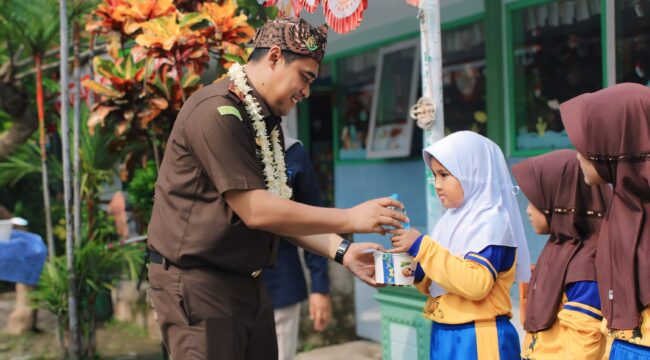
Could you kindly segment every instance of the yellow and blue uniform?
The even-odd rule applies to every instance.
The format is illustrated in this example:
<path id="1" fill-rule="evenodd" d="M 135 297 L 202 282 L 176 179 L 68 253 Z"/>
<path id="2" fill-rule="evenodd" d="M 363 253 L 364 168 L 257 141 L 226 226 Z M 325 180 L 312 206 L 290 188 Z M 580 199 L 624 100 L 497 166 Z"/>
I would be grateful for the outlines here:
<path id="1" fill-rule="evenodd" d="M 527 360 L 566 359 L 601 359 L 605 349 L 605 340 L 600 330 L 603 317 L 600 308 L 600 298 L 598 292 L 597 281 L 579 281 L 571 283 L 566 286 L 562 302 L 558 311 L 556 322 L 548 329 L 532 333 L 526 333 L 523 345 L 522 358 Z"/>
<path id="2" fill-rule="evenodd" d="M 418 264 L 415 275 L 416 287 L 424 294 L 429 294 L 429 287 L 433 281 L 448 292 L 440 296 L 428 298 L 423 311 L 425 317 L 432 321 L 431 346 L 430 355 L 431 359 L 461 359 L 465 360 L 518 359 L 520 354 L 519 339 L 515 329 L 509 320 L 511 313 L 510 290 L 515 278 L 516 248 L 504 246 L 490 245 L 477 253 L 469 252 L 463 258 L 453 255 L 446 249 L 426 235 L 421 235 L 409 250 Z"/>
<path id="3" fill-rule="evenodd" d="M 623 330 L 607 329 L 607 321 L 603 319 L 602 326 L 602 331 L 607 335 L 607 345 L 606 356 L 602 359 L 621 360 L 631 360 L 650 359 L 650 307 L 648 307 L 640 313 L 641 323 L 639 328 L 632 330 Z"/>

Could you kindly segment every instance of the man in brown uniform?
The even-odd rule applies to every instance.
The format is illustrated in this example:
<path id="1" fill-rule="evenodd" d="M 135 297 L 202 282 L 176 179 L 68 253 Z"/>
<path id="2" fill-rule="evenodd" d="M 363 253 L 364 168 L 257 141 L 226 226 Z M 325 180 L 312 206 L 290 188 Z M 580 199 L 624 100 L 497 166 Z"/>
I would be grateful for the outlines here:
<path id="1" fill-rule="evenodd" d="M 382 248 L 376 244 L 349 244 L 334 233 L 384 233 L 383 225 L 399 227 L 407 219 L 387 206 L 403 207 L 400 203 L 388 198 L 372 200 L 349 209 L 332 209 L 309 206 L 291 201 L 286 180 L 280 116 L 287 114 L 296 103 L 309 95 L 310 85 L 316 77 L 326 46 L 326 27 L 315 29 L 302 19 L 279 19 L 263 25 L 253 40 L 254 51 L 245 67 L 234 65 L 227 77 L 196 92 L 183 105 L 169 139 L 157 181 L 153 213 L 149 229 L 151 299 L 157 313 L 165 344 L 173 359 L 278 359 L 272 305 L 259 275 L 263 268 L 274 264 L 279 234 L 315 253 L 335 259 L 364 281 L 374 286 L 374 265 L 369 250 Z"/>

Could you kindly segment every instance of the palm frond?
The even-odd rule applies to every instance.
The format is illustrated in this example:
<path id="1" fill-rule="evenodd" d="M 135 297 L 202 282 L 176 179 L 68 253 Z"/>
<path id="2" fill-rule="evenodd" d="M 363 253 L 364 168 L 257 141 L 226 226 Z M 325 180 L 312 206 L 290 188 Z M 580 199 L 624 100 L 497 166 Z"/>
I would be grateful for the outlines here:
<path id="1" fill-rule="evenodd" d="M 27 142 L 16 149 L 12 155 L 0 163 L 0 186 L 13 186 L 25 177 L 34 174 L 41 174 L 40 151 L 39 146 L 34 142 Z M 50 183 L 55 183 L 62 180 L 62 166 L 60 160 L 53 154 L 48 154 L 47 164 Z"/>
<path id="2" fill-rule="evenodd" d="M 2 6 L 3 10 L 3 14 L 0 20 L 0 25 L 6 33 L 25 45 L 32 54 L 41 54 L 54 45 L 58 37 L 59 29 L 58 1 L 54 0 L 4 0 Z"/>
<path id="3" fill-rule="evenodd" d="M 27 143 L 20 147 L 8 158 L 4 161 L 0 163 L 0 186 L 12 186 L 28 175 L 41 172 L 39 147 L 32 143 Z"/>

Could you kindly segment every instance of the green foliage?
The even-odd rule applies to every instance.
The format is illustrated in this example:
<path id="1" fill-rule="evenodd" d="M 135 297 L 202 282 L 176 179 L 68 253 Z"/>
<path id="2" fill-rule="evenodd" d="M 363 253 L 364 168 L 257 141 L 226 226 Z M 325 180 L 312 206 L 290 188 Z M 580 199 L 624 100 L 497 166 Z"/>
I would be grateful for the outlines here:
<path id="1" fill-rule="evenodd" d="M 12 116 L 5 111 L 1 109 L 0 110 L 0 133 L 7 131 L 11 128 L 13 124 L 12 121 L 13 120 Z M 0 65 L 4 60 L 3 61 L 0 53 Z"/>
<path id="2" fill-rule="evenodd" d="M 47 77 L 43 77 L 42 82 L 45 93 L 49 93 L 54 94 L 58 93 L 60 90 L 60 84 L 58 80 Z"/>
<path id="3" fill-rule="evenodd" d="M 0 186 L 13 186 L 26 176 L 32 173 L 41 173 L 39 147 L 33 143 L 26 143 L 20 147 L 8 158 L 4 161 L 0 163 Z"/>
<path id="4" fill-rule="evenodd" d="M 67 270 L 65 261 L 66 257 L 57 257 L 54 261 L 46 262 L 42 271 L 38 287 L 30 293 L 30 299 L 35 307 L 49 311 L 57 317 L 66 317 L 68 312 L 68 304 L 67 293 L 68 287 Z"/>
<path id="5" fill-rule="evenodd" d="M 224 54 L 223 56 L 227 61 L 234 62 L 241 64 L 243 64 L 245 63 L 244 59 L 240 56 L 231 54 Z"/>
<path id="6" fill-rule="evenodd" d="M 31 174 L 41 174 L 40 155 L 40 151 L 38 146 L 35 141 L 30 141 L 20 146 L 12 155 L 2 162 L 0 162 L 0 186 L 13 186 L 23 179 Z M 62 169 L 61 162 L 54 156 L 50 154 L 47 159 L 47 164 L 50 177 L 50 184 L 58 182 L 62 179 Z"/>
<path id="7" fill-rule="evenodd" d="M 32 0 L 28 1 L 20 0 L 2 0 L 2 14 L 0 17 L 0 26 L 3 32 L 9 36 L 8 41 L 15 41 L 15 44 L 25 45 L 31 56 L 32 55 L 42 54 L 55 43 L 59 34 L 59 21 L 58 0 Z"/>
<path id="8" fill-rule="evenodd" d="M 146 225 L 151 217 L 155 187 L 155 183 L 157 176 L 157 171 L 154 162 L 149 161 L 146 167 L 138 169 L 134 172 L 134 175 L 128 187 L 128 198 L 142 222 Z"/>
<path id="9" fill-rule="evenodd" d="M 92 236 L 88 241 L 106 244 L 117 240 L 117 235 L 114 218 L 104 211 L 100 210 L 95 213 L 94 224 L 92 233 L 89 227 L 90 222 L 88 220 L 88 212 L 85 208 L 82 212 L 82 233 L 84 237 Z"/>
<path id="10" fill-rule="evenodd" d="M 247 15 L 248 19 L 247 22 L 255 28 L 259 28 L 265 24 L 269 20 L 275 19 L 278 13 L 278 9 L 276 6 L 266 7 L 258 4 L 257 0 L 237 0 L 238 7 L 243 13 Z"/>
<path id="11" fill-rule="evenodd" d="M 75 252 L 75 260 L 74 264 L 77 282 L 78 305 L 81 328 L 86 343 L 94 330 L 95 322 L 95 309 L 94 304 L 99 293 L 110 291 L 121 274 L 126 270 L 132 280 L 137 279 L 138 271 L 142 264 L 143 247 L 138 245 L 120 246 L 112 248 L 95 241 L 86 241 L 84 245 Z M 51 262 L 46 263 L 40 278 L 39 285 L 34 291 L 30 293 L 30 298 L 34 307 L 52 312 L 57 318 L 60 327 L 67 327 L 68 305 L 68 270 L 65 256 L 59 256 Z"/>

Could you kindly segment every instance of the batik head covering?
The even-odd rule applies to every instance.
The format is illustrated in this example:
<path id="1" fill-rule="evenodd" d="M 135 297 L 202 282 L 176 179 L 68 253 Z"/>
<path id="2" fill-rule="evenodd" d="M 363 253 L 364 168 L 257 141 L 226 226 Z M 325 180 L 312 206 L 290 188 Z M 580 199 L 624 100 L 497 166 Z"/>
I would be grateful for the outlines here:
<path id="1" fill-rule="evenodd" d="M 563 123 L 571 141 L 579 152 L 593 163 L 599 175 L 613 186 L 613 198 L 599 233 L 599 241 L 596 259 L 598 280 L 603 313 L 611 329 L 633 329 L 639 327 L 639 313 L 650 304 L 650 100 L 650 88 L 637 84 L 623 83 L 592 93 L 583 94 L 562 104 L 560 109 Z"/>
<path id="2" fill-rule="evenodd" d="M 464 194 L 464 200 L 461 207 L 447 210 L 440 219 L 433 230 L 432 238 L 455 255 L 462 257 L 469 252 L 479 252 L 491 245 L 517 247 L 517 259 L 515 281 L 526 282 L 530 276 L 530 260 L 520 212 L 516 200 L 515 190 L 502 152 L 494 142 L 480 135 L 470 131 L 461 131 L 450 135 L 423 150 L 423 157 L 428 169 L 433 157 L 439 162 L 456 178 L 460 181 Z M 436 297 L 447 292 L 433 282 L 430 289 L 431 296 Z"/>
<path id="3" fill-rule="evenodd" d="M 519 186 L 532 205 L 545 214 L 550 231 L 549 238 L 538 259 L 530 281 L 528 291 L 524 329 L 529 332 L 536 332 L 550 328 L 555 322 L 565 286 L 570 283 L 580 281 L 596 281 L 595 261 L 598 230 L 605 215 L 607 205 L 611 199 L 611 190 L 608 185 L 588 186 L 585 182 L 575 150 L 559 150 L 547 154 L 527 159 L 513 166 L 512 171 Z"/>
<path id="4" fill-rule="evenodd" d="M 258 30 L 251 42 L 252 48 L 270 48 L 277 45 L 282 51 L 289 51 L 299 55 L 310 57 L 315 59 L 320 63 L 324 57 L 327 43 L 327 34 L 328 26 L 324 24 L 317 28 L 311 26 L 308 22 L 301 18 L 278 18 L 268 22 Z"/>

